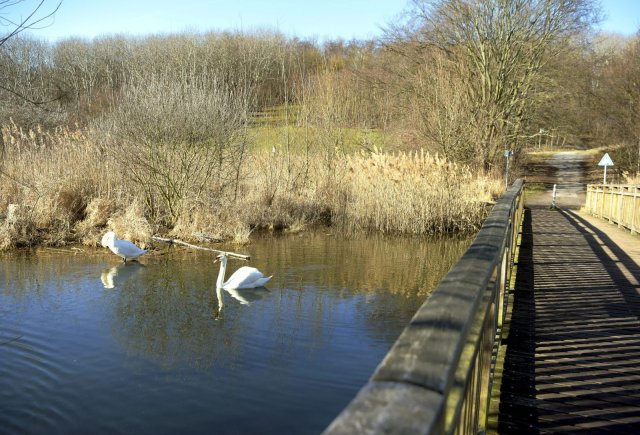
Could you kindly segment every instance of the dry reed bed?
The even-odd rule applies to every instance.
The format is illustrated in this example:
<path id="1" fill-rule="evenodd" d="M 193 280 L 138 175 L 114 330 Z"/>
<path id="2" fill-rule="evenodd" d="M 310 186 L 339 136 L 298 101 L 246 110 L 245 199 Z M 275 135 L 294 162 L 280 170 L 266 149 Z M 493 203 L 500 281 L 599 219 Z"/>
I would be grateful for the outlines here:
<path id="1" fill-rule="evenodd" d="M 171 223 L 150 216 L 144 201 L 143 187 L 133 183 L 110 156 L 82 129 L 59 129 L 54 132 L 24 131 L 12 124 L 2 127 L 3 146 L 0 167 L 0 249 L 29 246 L 59 246 L 78 243 L 95 246 L 106 228 L 114 229 L 121 237 L 146 244 L 152 234 L 164 233 L 194 241 L 231 240 L 246 242 L 254 229 L 299 231 L 317 224 L 330 225 L 344 232 L 369 231 L 415 235 L 473 231 L 479 227 L 487 212 L 486 203 L 501 193 L 501 183 L 489 177 L 474 174 L 469 168 L 456 165 L 426 152 L 387 154 L 379 152 L 350 155 L 318 153 L 308 155 L 258 152 L 246 158 L 238 184 L 232 188 L 214 179 L 208 182 L 206 191 L 187 195 L 182 199 L 179 218 Z"/>
<path id="2" fill-rule="evenodd" d="M 624 183 L 627 184 L 636 185 L 640 185 L 640 176 L 637 172 L 636 174 L 623 174 L 624 178 Z"/>
<path id="3" fill-rule="evenodd" d="M 348 181 L 349 196 L 344 217 L 346 226 L 354 230 L 371 229 L 387 233 L 426 234 L 475 231 L 486 216 L 485 204 L 502 192 L 501 182 L 486 177 L 474 175 L 468 167 L 459 166 L 435 155 L 422 151 L 412 153 L 399 153 L 392 155 L 382 153 L 364 154 L 347 157 L 349 174 Z"/>

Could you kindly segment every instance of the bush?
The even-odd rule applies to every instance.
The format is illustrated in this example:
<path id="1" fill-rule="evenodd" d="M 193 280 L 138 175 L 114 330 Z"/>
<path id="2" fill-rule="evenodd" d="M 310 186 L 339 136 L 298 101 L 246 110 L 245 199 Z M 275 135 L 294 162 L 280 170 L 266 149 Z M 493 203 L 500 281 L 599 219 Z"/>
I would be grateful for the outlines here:
<path id="1" fill-rule="evenodd" d="M 220 187 L 227 187 L 235 182 L 243 160 L 246 143 L 242 128 L 245 124 L 247 111 L 243 96 L 234 93 L 222 83 L 204 76 L 189 76 L 180 81 L 161 76 L 151 76 L 136 80 L 125 88 L 121 100 L 114 110 L 99 121 L 93 130 L 93 138 L 104 147 L 105 154 L 123 169 L 122 175 L 128 183 L 137 186 L 139 192 L 145 199 L 146 206 L 152 217 L 171 225 L 176 223 L 182 212 L 183 200 L 200 196 L 210 180 L 214 178 Z"/>

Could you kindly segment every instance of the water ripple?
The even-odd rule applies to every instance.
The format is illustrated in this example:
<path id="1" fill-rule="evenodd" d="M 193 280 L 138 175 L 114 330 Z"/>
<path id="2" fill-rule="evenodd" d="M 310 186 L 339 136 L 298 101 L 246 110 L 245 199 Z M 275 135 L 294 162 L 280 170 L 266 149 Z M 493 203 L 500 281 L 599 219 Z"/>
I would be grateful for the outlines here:
<path id="1" fill-rule="evenodd" d="M 217 293 L 213 287 L 217 271 L 211 268 L 211 256 L 189 253 L 148 258 L 145 265 L 116 265 L 96 256 L 8 256 L 0 264 L 0 434 L 113 433 L 155 434 L 160 433 L 319 433 L 366 381 L 429 290 L 452 265 L 466 244 L 427 243 L 410 239 L 379 238 L 346 240 L 310 236 L 303 238 L 275 238 L 254 242 L 248 249 L 253 266 L 275 275 L 268 289 Z M 113 285 L 106 289 L 101 278 L 105 270 L 113 272 Z M 412 264 L 407 261 L 406 251 L 412 252 Z"/>

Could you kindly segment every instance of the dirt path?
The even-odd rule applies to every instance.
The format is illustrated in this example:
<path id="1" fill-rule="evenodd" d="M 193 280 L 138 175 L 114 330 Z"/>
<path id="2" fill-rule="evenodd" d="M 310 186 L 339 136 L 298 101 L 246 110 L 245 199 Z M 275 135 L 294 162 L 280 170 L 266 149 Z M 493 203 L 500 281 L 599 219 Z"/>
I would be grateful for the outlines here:
<path id="1" fill-rule="evenodd" d="M 588 155 L 574 151 L 558 152 L 547 158 L 528 167 L 527 183 L 535 183 L 539 186 L 543 186 L 544 190 L 536 190 L 527 194 L 526 201 L 527 206 L 537 207 L 542 206 L 549 207 L 552 202 L 553 185 L 556 184 L 556 205 L 562 208 L 577 209 L 584 205 L 586 194 Z"/>
<path id="2" fill-rule="evenodd" d="M 600 168 L 592 167 L 590 156 L 582 152 L 570 151 L 556 153 L 542 160 L 538 160 L 528 167 L 527 182 L 539 188 L 526 192 L 525 202 L 528 207 L 532 208 L 549 207 L 552 202 L 552 192 L 554 183 L 557 189 L 556 204 L 558 208 L 571 210 L 571 214 L 578 216 L 591 225 L 594 231 L 601 231 L 640 266 L 640 241 L 638 236 L 631 235 L 628 231 L 621 229 L 605 220 L 594 217 L 578 210 L 585 204 L 586 194 L 586 184 L 596 182 L 601 182 Z M 593 178 L 597 176 L 597 181 Z"/>

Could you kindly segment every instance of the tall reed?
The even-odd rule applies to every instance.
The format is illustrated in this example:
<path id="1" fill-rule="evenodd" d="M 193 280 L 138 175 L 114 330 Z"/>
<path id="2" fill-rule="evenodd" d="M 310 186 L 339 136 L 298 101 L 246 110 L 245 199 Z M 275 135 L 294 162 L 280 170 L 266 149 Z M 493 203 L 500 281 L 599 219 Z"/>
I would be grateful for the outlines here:
<path id="1" fill-rule="evenodd" d="M 52 132 L 46 132 L 39 129 L 24 131 L 12 123 L 2 128 L 3 145 L 0 166 L 0 219 L 5 218 L 0 225 L 0 247 L 42 244 L 60 245 L 74 240 L 75 224 L 86 218 L 87 206 L 92 198 L 100 197 L 106 193 L 111 179 L 107 168 L 102 164 L 99 150 L 89 143 L 82 129 L 59 128 Z M 12 216 L 6 214 L 11 208 Z M 24 232 L 23 228 L 33 228 Z"/>
<path id="2" fill-rule="evenodd" d="M 389 233 L 426 234 L 473 231 L 477 229 L 486 215 L 486 204 L 501 191 L 501 183 L 487 177 L 475 175 L 468 167 L 454 164 L 438 156 L 419 151 L 420 152 L 388 154 L 378 152 L 348 156 L 347 197 L 342 218 L 345 226 L 351 230 L 367 229 Z"/>
<path id="3" fill-rule="evenodd" d="M 22 246 L 80 244 L 96 245 L 106 228 L 113 229 L 127 239 L 147 243 L 153 233 L 166 233 L 192 240 L 235 240 L 244 244 L 256 229 L 298 231 L 317 225 L 331 225 L 336 231 L 353 232 L 364 231 L 419 235 L 452 232 L 469 232 L 478 228 L 487 212 L 487 203 L 502 192 L 501 181 L 473 173 L 470 168 L 451 163 L 440 157 L 423 152 L 387 154 L 379 151 L 352 154 L 334 153 L 329 160 L 323 151 L 290 153 L 254 151 L 248 155 L 238 174 L 238 184 L 231 185 L 217 178 L 203 180 L 204 189 L 185 197 L 174 221 L 160 220 L 147 207 L 149 191 L 142 191 L 141 186 L 131 181 L 116 159 L 109 157 L 118 150 L 104 151 L 104 143 L 96 144 L 84 129 L 59 129 L 53 132 L 23 131 L 14 124 L 2 127 L 3 143 L 0 170 L 0 249 Z"/>

